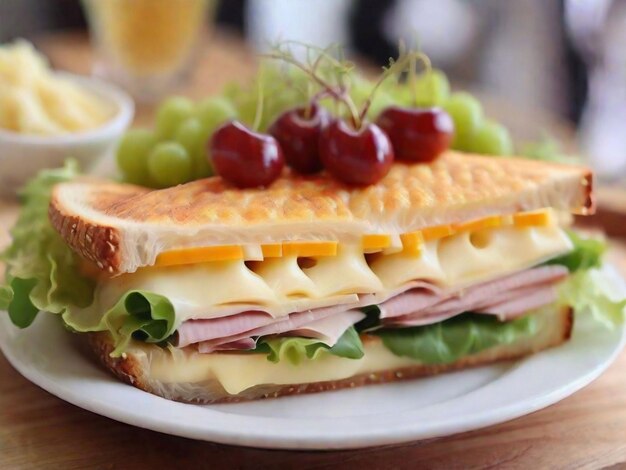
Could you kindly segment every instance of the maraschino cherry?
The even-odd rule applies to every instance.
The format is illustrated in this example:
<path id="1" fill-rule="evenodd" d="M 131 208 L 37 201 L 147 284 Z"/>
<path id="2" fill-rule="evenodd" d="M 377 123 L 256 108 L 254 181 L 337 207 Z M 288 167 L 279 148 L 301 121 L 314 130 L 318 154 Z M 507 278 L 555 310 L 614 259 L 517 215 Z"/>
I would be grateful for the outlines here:
<path id="1" fill-rule="evenodd" d="M 327 111 L 313 102 L 309 107 L 300 107 L 289 110 L 280 115 L 270 127 L 268 132 L 276 138 L 282 149 L 287 164 L 300 173 L 309 174 L 321 171 L 323 167 L 319 154 L 320 131 L 329 123 L 329 115 Z"/>
<path id="2" fill-rule="evenodd" d="M 238 121 L 231 121 L 217 129 L 210 140 L 209 149 L 213 167 L 217 174 L 238 187 L 243 188 L 268 186 L 279 177 L 284 166 L 284 158 L 282 150 L 277 140 L 271 135 L 254 132 Z"/>
<path id="3" fill-rule="evenodd" d="M 320 156 L 326 170 L 336 178 L 344 182 L 355 185 L 368 185 L 376 183 L 388 173 L 394 160 L 394 152 L 390 141 L 386 134 L 376 125 L 371 123 L 363 124 L 357 129 L 352 128 L 343 120 L 335 120 L 324 129 L 320 136 Z"/>
<path id="4" fill-rule="evenodd" d="M 454 133 L 454 124 L 451 118 L 442 108 L 416 108 L 392 106 L 385 109 L 379 116 L 376 122 L 387 134 L 393 146 L 396 159 L 411 162 L 429 162 L 434 160 L 449 147 Z"/>

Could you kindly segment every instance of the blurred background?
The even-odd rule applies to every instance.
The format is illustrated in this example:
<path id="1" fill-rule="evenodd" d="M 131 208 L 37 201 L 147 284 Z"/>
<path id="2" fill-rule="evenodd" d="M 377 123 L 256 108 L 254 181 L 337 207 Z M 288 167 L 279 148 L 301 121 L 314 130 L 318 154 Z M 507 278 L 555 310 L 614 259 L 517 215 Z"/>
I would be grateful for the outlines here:
<path id="1" fill-rule="evenodd" d="M 626 28 L 626 1 L 622 0 L 416 0 L 227 0 L 170 0 L 179 12 L 157 11 L 159 0 L 128 0 L 125 6 L 118 0 L 0 0 L 0 43 L 26 37 L 47 54 L 53 66 L 83 73 L 94 72 L 124 85 L 138 96 L 153 85 L 188 90 L 218 91 L 230 78 L 239 78 L 254 59 L 251 50 L 264 51 L 278 40 L 293 39 L 321 46 L 341 42 L 358 62 L 375 70 L 397 54 L 398 39 L 417 43 L 430 57 L 434 65 L 447 73 L 455 89 L 466 89 L 478 95 L 492 114 L 509 126 L 515 138 L 533 140 L 556 138 L 567 153 L 582 154 L 607 181 L 626 175 Z M 192 65 L 164 83 L 126 81 L 110 56 L 114 41 L 124 39 L 123 23 L 135 36 L 132 43 L 142 46 L 139 56 L 165 61 L 178 46 L 194 51 L 185 59 Z M 164 33 L 158 20 L 178 24 L 178 30 L 169 28 L 171 36 L 154 42 L 151 35 Z M 145 3 L 146 9 L 129 23 L 130 4 Z M 192 66 L 199 61 L 215 61 L 204 65 L 200 73 Z M 92 31 L 91 49 L 87 42 L 88 22 Z M 116 12 L 103 6 L 118 3 Z M 129 47 L 127 42 L 117 46 L 121 50 Z M 185 82 L 195 82 L 194 87 L 185 87 Z M 119 28 L 116 38 L 110 31 Z M 195 39 L 194 31 L 202 30 Z"/>

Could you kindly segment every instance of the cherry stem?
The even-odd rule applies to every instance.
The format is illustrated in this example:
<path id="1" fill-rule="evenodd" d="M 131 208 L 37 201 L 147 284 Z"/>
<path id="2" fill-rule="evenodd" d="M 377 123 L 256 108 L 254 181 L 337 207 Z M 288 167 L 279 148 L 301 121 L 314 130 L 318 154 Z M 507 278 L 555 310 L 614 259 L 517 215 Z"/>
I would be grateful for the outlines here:
<path id="1" fill-rule="evenodd" d="M 313 111 L 313 107 L 312 84 L 308 82 L 307 87 L 307 105 L 305 106 L 304 113 L 304 118 L 308 120 L 312 115 Z"/>
<path id="2" fill-rule="evenodd" d="M 411 59 L 411 55 L 402 57 L 398 61 L 391 63 L 389 67 L 384 71 L 382 75 L 379 79 L 374 85 L 367 99 L 363 105 L 360 113 L 360 117 L 361 121 L 363 121 L 373 101 L 374 96 L 377 91 L 384 81 L 389 77 L 394 75 L 398 69 L 403 70 L 406 66 L 406 62 Z"/>
<path id="3" fill-rule="evenodd" d="M 281 60 L 298 68 L 304 72 L 329 94 L 335 100 L 344 104 L 348 109 L 351 115 L 353 124 L 356 129 L 360 128 L 362 123 L 360 118 L 360 114 L 353 101 L 346 93 L 345 87 L 340 87 L 339 91 L 334 88 L 331 84 L 321 77 L 316 72 L 288 54 L 283 54 L 274 53 L 263 56 L 270 59 Z M 330 59 L 336 64 L 341 64 L 334 59 Z"/>
<path id="4" fill-rule="evenodd" d="M 417 69 L 416 71 L 417 61 L 416 59 L 412 54 L 409 61 L 409 86 L 412 91 L 413 95 L 413 100 L 415 108 L 418 106 L 417 85 L 416 77 Z"/>
<path id="5" fill-rule="evenodd" d="M 263 113 L 263 109 L 264 95 L 263 90 L 262 75 L 260 75 L 258 82 L 258 94 L 257 99 L 258 97 L 254 120 L 252 128 L 253 131 L 258 132 L 260 125 Z"/>

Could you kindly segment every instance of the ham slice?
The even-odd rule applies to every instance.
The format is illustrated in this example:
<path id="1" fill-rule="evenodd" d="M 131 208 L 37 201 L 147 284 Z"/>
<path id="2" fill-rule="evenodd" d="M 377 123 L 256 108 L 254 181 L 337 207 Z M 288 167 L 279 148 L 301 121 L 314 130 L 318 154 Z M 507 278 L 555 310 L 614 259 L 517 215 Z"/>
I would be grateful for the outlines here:
<path id="1" fill-rule="evenodd" d="M 322 342 L 329 346 L 333 347 L 348 328 L 365 318 L 365 314 L 358 310 L 350 310 L 342 313 L 317 320 L 306 325 L 298 329 L 287 332 L 291 336 L 299 336 L 318 339 Z"/>
<path id="2" fill-rule="evenodd" d="M 497 304 L 478 310 L 477 313 L 497 315 L 501 321 L 506 321 L 511 320 L 523 315 L 530 310 L 544 306 L 554 302 L 557 298 L 557 291 L 553 285 L 531 290 L 519 290 L 519 296 Z"/>
<path id="3" fill-rule="evenodd" d="M 386 301 L 379 306 L 381 319 L 391 318 L 405 315 L 408 313 L 420 311 L 433 306 L 441 302 L 443 297 L 442 294 L 421 288 L 408 291 Z"/>
<path id="4" fill-rule="evenodd" d="M 222 351 L 245 350 L 250 350 L 256 348 L 257 339 L 253 338 L 246 338 L 228 343 L 222 344 L 219 349 Z"/>
<path id="5" fill-rule="evenodd" d="M 177 331 L 177 347 L 183 347 L 191 344 L 214 340 L 223 344 L 225 339 L 236 338 L 231 341 L 249 336 L 258 336 L 257 331 L 270 331 L 279 330 L 283 332 L 346 310 L 345 305 L 336 305 L 331 307 L 327 307 L 296 313 L 277 319 L 264 312 L 253 311 L 240 313 L 232 316 L 201 320 L 190 320 L 183 323 Z M 277 333 L 262 333 L 266 334 L 279 334 Z"/>
<path id="6" fill-rule="evenodd" d="M 358 310 L 350 310 L 317 320 L 305 325 L 298 329 L 287 332 L 288 336 L 297 336 L 316 339 L 330 347 L 335 345 L 348 328 L 364 318 L 366 315 Z M 223 344 L 216 344 L 209 341 L 203 342 L 198 345 L 198 349 L 200 353 L 209 353 L 218 350 L 222 351 L 227 350 L 247 350 L 254 349 L 257 343 L 258 335 L 255 338 L 249 337 Z"/>
<path id="7" fill-rule="evenodd" d="M 267 325 L 227 337 L 218 338 L 199 342 L 199 352 L 210 352 L 221 349 L 222 345 L 238 341 L 246 338 L 289 333 L 306 327 L 310 329 L 314 328 L 315 322 L 327 318 L 331 318 L 338 322 L 342 321 L 342 315 L 346 315 L 354 311 L 350 310 L 346 311 L 344 307 L 338 306 L 334 308 L 331 307 L 292 314 Z M 321 326 L 329 328 L 327 323 Z M 347 327 L 341 332 L 343 333 Z"/>
<path id="8" fill-rule="evenodd" d="M 182 347 L 199 342 L 218 338 L 229 337 L 239 333 L 252 330 L 270 324 L 276 320 L 267 313 L 259 311 L 249 311 L 230 316 L 211 319 L 199 320 L 190 320 L 182 323 L 177 331 L 177 337 L 176 346 Z"/>
<path id="9" fill-rule="evenodd" d="M 566 277 L 568 273 L 567 268 L 560 266 L 543 266 L 514 274 L 505 278 L 480 284 L 469 288 L 462 292 L 445 297 L 441 297 L 439 302 L 419 310 L 407 308 L 399 309 L 400 302 L 396 299 L 391 311 L 396 314 L 383 319 L 385 326 L 419 326 L 441 321 L 467 311 L 474 311 L 495 314 L 505 319 L 556 301 L 556 292 L 554 284 Z M 383 303 L 380 309 L 386 309 Z"/>

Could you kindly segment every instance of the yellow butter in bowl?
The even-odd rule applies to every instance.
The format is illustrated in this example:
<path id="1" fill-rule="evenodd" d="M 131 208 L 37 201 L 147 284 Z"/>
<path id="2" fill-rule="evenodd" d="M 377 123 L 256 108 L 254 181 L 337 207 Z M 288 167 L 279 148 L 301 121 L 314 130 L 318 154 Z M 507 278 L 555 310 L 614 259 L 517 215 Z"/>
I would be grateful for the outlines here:
<path id="1" fill-rule="evenodd" d="M 50 136 L 87 131 L 101 126 L 113 117 L 116 111 L 113 106 L 64 75 L 54 72 L 50 67 L 45 57 L 36 51 L 32 44 L 22 40 L 0 47 L 0 128 L 18 133 Z"/>

